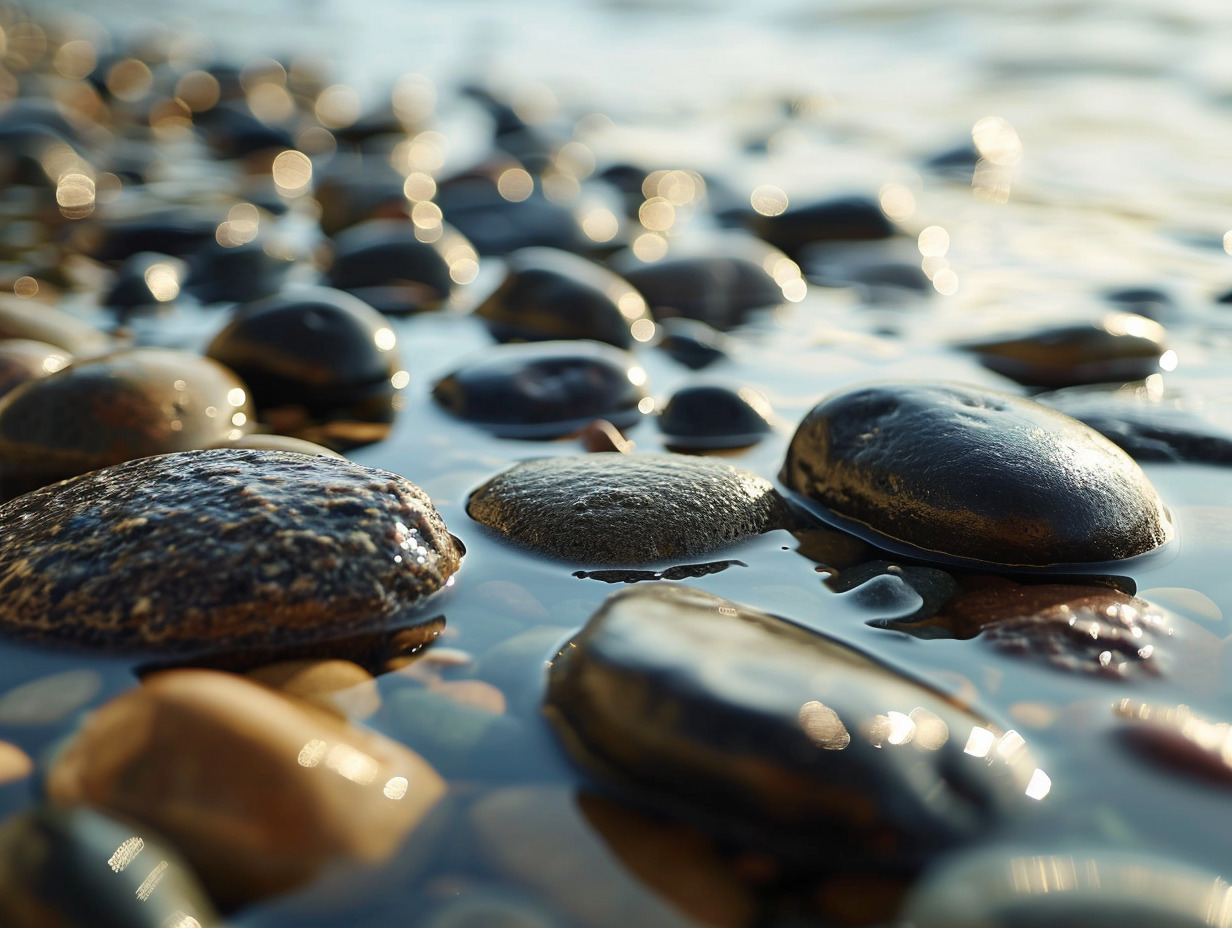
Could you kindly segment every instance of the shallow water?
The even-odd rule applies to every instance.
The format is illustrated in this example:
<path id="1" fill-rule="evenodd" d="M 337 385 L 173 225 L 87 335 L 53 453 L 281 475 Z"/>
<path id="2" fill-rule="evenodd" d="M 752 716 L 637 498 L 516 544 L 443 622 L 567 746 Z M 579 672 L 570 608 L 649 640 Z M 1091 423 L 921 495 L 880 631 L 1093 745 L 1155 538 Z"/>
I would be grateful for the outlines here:
<path id="1" fill-rule="evenodd" d="M 762 390 L 780 418 L 771 438 L 724 458 L 773 479 L 796 422 L 828 390 L 868 379 L 937 376 L 1020 390 L 951 346 L 976 335 L 1059 320 L 1092 320 L 1111 308 L 1104 291 L 1141 285 L 1171 296 L 1160 317 L 1175 355 L 1150 384 L 1165 396 L 1181 395 L 1216 422 L 1232 426 L 1232 381 L 1224 357 L 1232 341 L 1232 309 L 1213 300 L 1232 283 L 1224 236 L 1232 226 L 1231 66 L 1232 7 L 1212 0 L 1018 4 L 896 0 L 744 5 L 711 1 L 504 4 L 482 0 L 437 5 L 364 2 L 188 3 L 129 0 L 106 10 L 114 30 L 158 22 L 209 40 L 222 58 L 309 53 L 330 58 L 334 75 L 370 103 L 403 72 L 424 73 L 436 83 L 449 151 L 445 172 L 484 152 L 485 127 L 477 112 L 452 97 L 458 83 L 478 77 L 556 104 L 562 123 L 596 112 L 584 137 L 601 164 L 627 159 L 653 167 L 695 169 L 741 195 L 764 183 L 778 186 L 795 202 L 822 193 L 878 192 L 907 234 L 892 246 L 929 267 L 935 293 L 869 297 L 854 289 L 812 287 L 803 301 L 763 312 L 737 332 L 731 357 L 705 373 Z M 1232 472 L 1213 466 L 1147 464 L 1145 468 L 1177 520 L 1179 538 L 1168 551 L 1133 568 L 1138 594 L 1171 610 L 1201 661 L 1169 665 L 1182 646 L 1165 650 L 1160 678 L 1120 680 L 1073 675 L 1000 654 L 979 641 L 925 640 L 866 624 L 883 616 L 832 590 L 789 533 L 776 531 L 722 553 L 744 564 L 688 582 L 700 588 L 828 632 L 948 691 L 970 697 L 1033 739 L 1055 787 L 1036 828 L 1049 842 L 1100 841 L 1199 863 L 1229 878 L 1223 839 L 1232 823 L 1232 792 L 1146 767 L 1112 740 L 1109 706 L 1124 695 L 1159 704 L 1186 704 L 1214 720 L 1232 717 L 1232 691 L 1222 659 L 1232 613 Z M 426 489 L 468 551 L 458 582 L 437 604 L 448 624 L 443 644 L 477 655 L 531 627 L 577 628 L 614 587 L 507 549 L 466 517 L 466 494 L 514 460 L 581 450 L 579 443 L 496 440 L 440 411 L 429 399 L 430 384 L 492 340 L 468 311 L 496 278 L 490 263 L 452 311 L 392 321 L 411 380 L 390 438 L 348 453 L 354 461 L 402 473 Z M 80 713 L 133 683 L 127 665 L 7 646 L 0 653 L 5 691 L 53 673 L 71 673 L 62 709 L 39 721 L 12 722 L 0 692 L 0 736 L 39 754 L 75 727 Z M 184 308 L 136 324 L 140 340 L 153 344 L 200 348 L 226 319 L 223 310 Z M 923 159 L 968 142 L 977 123 L 1000 134 L 1006 160 L 982 175 L 945 178 L 923 167 Z M 695 375 L 660 351 L 638 350 L 659 403 Z M 390 904 L 444 893 L 449 869 L 421 887 L 390 887 Z M 649 419 L 627 432 L 640 451 L 661 450 L 661 437 Z M 239 919 L 253 928 L 292 924 L 273 910 Z M 701 209 L 680 215 L 674 234 L 708 227 Z M 170 166 L 168 190 L 190 177 L 187 164 Z M 87 12 L 80 4 L 46 0 L 45 10 Z M 28 799 L 11 787 L 2 794 L 12 808 Z"/>

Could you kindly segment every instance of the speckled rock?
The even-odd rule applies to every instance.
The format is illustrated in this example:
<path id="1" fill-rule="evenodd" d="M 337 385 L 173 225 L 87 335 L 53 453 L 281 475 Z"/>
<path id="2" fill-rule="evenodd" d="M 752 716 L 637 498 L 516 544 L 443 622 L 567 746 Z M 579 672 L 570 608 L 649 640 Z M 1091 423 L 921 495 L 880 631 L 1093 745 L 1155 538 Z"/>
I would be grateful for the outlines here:
<path id="1" fill-rule="evenodd" d="M 577 563 L 629 566 L 704 554 L 744 538 L 787 525 L 788 514 L 772 484 L 755 474 L 716 461 L 680 456 L 634 454 L 566 456 L 521 462 L 474 491 L 467 504 L 467 514 L 513 541 L 538 553 Z"/>
<path id="2" fill-rule="evenodd" d="M 508 270 L 504 281 L 475 311 L 499 341 L 533 341 L 559 339 L 590 339 L 625 348 L 650 340 L 655 335 L 655 327 L 642 295 L 627 282 L 602 266 L 576 255 L 558 249 L 537 247 L 518 250 L 507 257 Z"/>
<path id="3" fill-rule="evenodd" d="M 1088 565 L 1137 556 L 1161 546 L 1173 536 L 1172 526 L 1160 497 L 1136 463 L 1120 449 L 1086 425 L 1039 404 L 1001 392 L 957 383 L 905 380 L 854 388 L 827 397 L 806 416 L 792 439 L 780 477 L 820 517 L 889 550 L 933 560 L 1032 568 L 1054 565 Z"/>
<path id="4" fill-rule="evenodd" d="M 198 880 L 181 855 L 146 826 L 108 816 L 84 807 L 36 808 L 6 820 L 0 831 L 0 921 L 8 928 L 199 928 L 222 928 L 222 922 Z"/>
<path id="5" fill-rule="evenodd" d="M 1081 925 L 1087 928 L 1204 928 L 1227 924 L 1228 884 L 1226 877 L 1173 858 L 1120 849 L 1075 845 L 1071 842 L 1053 851 L 1021 846 L 991 846 L 945 860 L 911 891 L 900 915 L 901 923 L 923 928 L 986 928 L 991 925 L 1019 928 L 1053 928 L 1060 925 Z"/>
<path id="6" fill-rule="evenodd" d="M 979 837 L 1047 796 L 1048 782 L 1021 737 L 913 679 L 836 640 L 793 623 L 689 587 L 653 583 L 613 595 L 561 651 L 550 668 L 545 714 L 570 754 L 592 775 L 635 798 L 791 859 L 911 867 L 933 852 Z"/>
<path id="7" fill-rule="evenodd" d="M 17 498 L 0 509 L 0 634 L 52 645 L 187 654 L 246 647 L 275 650 L 306 642 L 340 638 L 353 632 L 411 624 L 414 606 L 449 583 L 462 555 L 426 495 L 403 477 L 336 459 L 278 452 L 210 450 L 151 457 L 107 468 Z"/>
<path id="8" fill-rule="evenodd" d="M 27 382 L 0 400 L 0 489 L 7 496 L 96 469 L 140 457 L 195 449 L 241 437 L 252 425 L 255 414 L 247 386 L 233 372 L 217 362 L 189 352 L 155 348 L 135 348 L 73 363 L 52 375 Z"/>
<path id="9" fill-rule="evenodd" d="M 965 343 L 962 347 L 974 352 L 986 367 L 1027 386 L 1060 387 L 1082 384 L 1140 379 L 1160 371 L 1160 359 L 1167 348 L 1163 326 L 1147 318 L 1127 313 L 1113 313 L 1094 323 L 1051 327 L 1018 336 Z"/>
<path id="10" fill-rule="evenodd" d="M 433 384 L 433 397 L 446 411 L 506 438 L 553 438 L 571 434 L 596 418 L 605 418 L 619 428 L 629 428 L 643 417 L 638 405 L 646 396 L 647 374 L 631 353 L 603 343 L 573 340 L 493 346 Z"/>
<path id="11" fill-rule="evenodd" d="M 330 867 L 387 861 L 445 792 L 445 783 L 421 757 L 394 741 L 301 706 L 260 685 L 231 674 L 204 670 L 176 670 L 157 674 L 95 711 L 55 760 L 45 780 L 48 800 L 60 805 L 84 804 L 137 820 L 164 833 L 181 850 L 219 905 L 230 908 L 302 885 Z"/>

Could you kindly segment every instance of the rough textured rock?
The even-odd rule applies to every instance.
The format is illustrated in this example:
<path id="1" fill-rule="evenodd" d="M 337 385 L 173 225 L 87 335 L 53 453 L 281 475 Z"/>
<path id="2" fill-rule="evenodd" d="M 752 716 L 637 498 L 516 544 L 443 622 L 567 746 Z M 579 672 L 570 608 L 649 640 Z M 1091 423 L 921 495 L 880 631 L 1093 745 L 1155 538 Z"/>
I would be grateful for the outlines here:
<path id="1" fill-rule="evenodd" d="M 571 434 L 596 418 L 604 418 L 619 428 L 631 427 L 643 417 L 638 405 L 646 395 L 647 374 L 631 353 L 597 341 L 569 340 L 493 346 L 435 383 L 432 397 L 448 412 L 506 438 L 553 438 Z"/>
<path id="2" fill-rule="evenodd" d="M 1048 794 L 1048 777 L 1037 766 L 1024 740 L 936 691 L 831 638 L 784 620 L 688 587 L 654 584 L 616 593 L 562 649 L 550 668 L 545 713 L 568 751 L 588 772 L 640 801 L 674 812 L 791 859 L 911 867 L 935 851 L 981 836 Z"/>
<path id="3" fill-rule="evenodd" d="M 219 905 L 230 907 L 301 886 L 332 864 L 376 864 L 389 858 L 445 792 L 445 783 L 422 758 L 396 742 L 295 704 L 271 690 L 234 675 L 204 670 L 178 670 L 149 676 L 141 687 L 121 695 L 92 714 L 54 763 L 46 779 L 46 794 L 54 804 L 85 804 L 150 825 L 180 848 Z"/>
<path id="4" fill-rule="evenodd" d="M 1118 560 L 1149 552 L 1170 540 L 1173 531 L 1161 498 L 1136 463 L 1123 451 L 1084 424 L 1034 402 L 997 391 L 947 382 L 910 381 L 882 383 L 850 389 L 826 398 L 807 415 L 793 436 L 780 477 L 786 486 L 818 506 L 818 515 L 880 546 L 927 559 L 1029 567 L 1088 564 Z"/>
<path id="5" fill-rule="evenodd" d="M 19 497 L 0 509 L 0 634 L 63 646 L 189 654 L 244 647 L 268 649 L 340 637 L 352 632 L 410 624 L 412 607 L 444 586 L 459 565 L 461 553 L 424 491 L 400 476 L 338 459 L 280 452 L 210 450 L 146 458 L 104 469 Z"/>
<path id="6" fill-rule="evenodd" d="M 630 566 L 704 554 L 744 538 L 787 525 L 789 516 L 773 485 L 759 476 L 719 462 L 682 456 L 654 455 L 586 455 L 539 459 L 519 463 L 474 491 L 467 504 L 468 515 L 517 543 L 543 555 L 594 565 Z"/>

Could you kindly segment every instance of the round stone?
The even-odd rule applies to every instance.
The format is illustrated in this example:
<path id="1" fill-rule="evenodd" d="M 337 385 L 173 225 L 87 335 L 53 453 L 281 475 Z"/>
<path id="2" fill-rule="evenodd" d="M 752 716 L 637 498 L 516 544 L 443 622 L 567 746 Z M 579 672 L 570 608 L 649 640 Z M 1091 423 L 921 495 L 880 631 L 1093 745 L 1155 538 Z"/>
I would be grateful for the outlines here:
<path id="1" fill-rule="evenodd" d="M 255 414 L 246 384 L 220 363 L 190 352 L 155 348 L 136 348 L 74 363 L 49 376 L 29 381 L 8 393 L 0 403 L 0 488 L 8 496 L 92 470 L 140 457 L 195 449 L 242 437 L 250 428 Z"/>
<path id="2" fill-rule="evenodd" d="M 506 438 L 553 438 L 571 434 L 597 418 L 604 418 L 619 428 L 631 427 L 643 417 L 638 405 L 646 396 L 647 373 L 629 352 L 595 341 L 552 341 L 494 346 L 435 383 L 432 396 L 446 411 Z"/>
<path id="3" fill-rule="evenodd" d="M 85 357 L 104 353 L 112 348 L 112 342 L 108 335 L 81 319 L 53 306 L 40 304 L 8 295 L 0 294 L 0 339 L 28 339 L 47 343 L 63 350 L 73 357 Z"/>
<path id="4" fill-rule="evenodd" d="M 387 314 L 408 313 L 440 309 L 449 298 L 454 286 L 451 273 L 456 262 L 468 256 L 477 269 L 477 255 L 456 232 L 452 234 L 448 243 L 421 241 L 416 234 L 417 227 L 412 222 L 386 219 L 365 221 L 342 231 L 335 237 L 332 263 L 328 275 L 329 286 L 350 292 Z M 449 252 L 461 248 L 467 252 L 467 256 L 453 256 Z"/>
<path id="5" fill-rule="evenodd" d="M 730 387 L 724 384 L 699 383 L 682 387 L 669 399 L 658 417 L 658 424 L 668 448 L 674 450 L 709 450 L 741 448 L 756 444 L 772 432 L 773 411 L 763 395 L 749 387 Z"/>
<path id="6" fill-rule="evenodd" d="M 560 651 L 549 671 L 545 713 L 569 754 L 591 774 L 639 802 L 680 815 L 749 844 L 798 861 L 876 862 L 879 866 L 918 866 L 930 853 L 965 842 L 1034 807 L 1049 791 L 1049 781 L 1022 737 L 923 684 L 824 634 L 690 587 L 649 583 L 615 594 Z"/>
<path id="7" fill-rule="evenodd" d="M 504 281 L 475 311 L 499 341 L 532 341 L 562 339 L 592 339 L 625 348 L 650 340 L 656 332 L 643 296 L 627 282 L 602 266 L 579 256 L 558 249 L 536 247 L 517 250 L 507 258 L 508 269 Z"/>
<path id="8" fill-rule="evenodd" d="M 773 486 L 760 476 L 717 461 L 684 456 L 603 454 L 547 458 L 519 463 L 476 490 L 468 500 L 467 514 L 513 541 L 537 553 L 581 564 L 631 566 L 704 554 L 756 534 L 787 526 L 790 516 Z"/>
<path id="9" fill-rule="evenodd" d="M 31 339 L 12 338 L 0 340 L 0 397 L 28 380 L 41 379 L 66 367 L 72 360 L 71 355 L 62 349 L 48 343 Z"/>
<path id="10" fill-rule="evenodd" d="M 1032 401 L 996 391 L 956 383 L 909 381 L 877 384 L 847 390 L 826 398 L 805 417 L 792 440 L 779 478 L 818 516 L 883 548 L 927 560 L 1031 568 L 1063 565 L 1087 567 L 1140 555 L 1160 547 L 1174 534 L 1162 500 L 1138 465 L 1120 449 L 1084 424 Z"/>
<path id="11" fill-rule="evenodd" d="M 169 654 L 203 654 L 245 648 L 276 652 L 355 633 L 416 624 L 415 606 L 449 583 L 460 562 L 461 552 L 423 490 L 399 476 L 338 459 L 277 452 L 212 450 L 158 456 L 124 463 L 23 495 L 0 508 L 0 521 L 7 527 L 0 552 L 0 634 L 56 646 Z"/>

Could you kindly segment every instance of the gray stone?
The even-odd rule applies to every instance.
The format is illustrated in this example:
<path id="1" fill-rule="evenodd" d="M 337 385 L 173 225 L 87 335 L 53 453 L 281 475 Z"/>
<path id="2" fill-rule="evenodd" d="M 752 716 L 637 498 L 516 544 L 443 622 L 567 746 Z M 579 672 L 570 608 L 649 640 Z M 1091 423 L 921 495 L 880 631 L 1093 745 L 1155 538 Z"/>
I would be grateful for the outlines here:
<path id="1" fill-rule="evenodd" d="M 547 556 L 593 565 L 630 566 L 705 554 L 747 537 L 787 525 L 788 513 L 773 486 L 760 476 L 717 461 L 683 456 L 606 454 L 546 458 L 519 463 L 476 490 L 468 501 L 467 514 L 519 544 Z"/>

